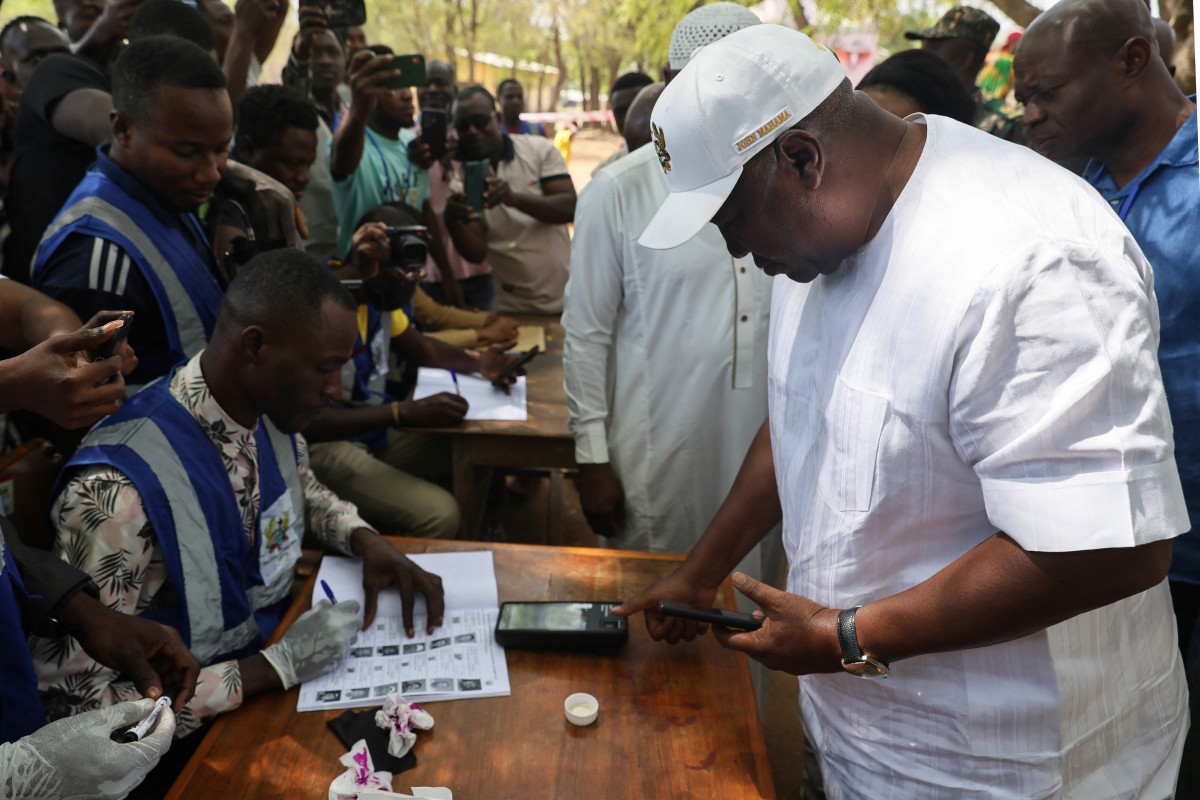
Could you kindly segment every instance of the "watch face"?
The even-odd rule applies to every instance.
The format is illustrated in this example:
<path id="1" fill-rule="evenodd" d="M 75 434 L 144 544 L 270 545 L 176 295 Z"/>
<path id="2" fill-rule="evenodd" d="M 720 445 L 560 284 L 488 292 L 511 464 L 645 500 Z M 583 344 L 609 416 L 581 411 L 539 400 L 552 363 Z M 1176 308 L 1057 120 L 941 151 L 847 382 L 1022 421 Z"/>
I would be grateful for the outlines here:
<path id="1" fill-rule="evenodd" d="M 865 656 L 862 661 L 850 663 L 843 661 L 842 664 L 843 669 L 854 676 L 864 678 L 873 678 L 886 677 L 888 672 L 888 667 L 881 662 L 869 656 Z"/>

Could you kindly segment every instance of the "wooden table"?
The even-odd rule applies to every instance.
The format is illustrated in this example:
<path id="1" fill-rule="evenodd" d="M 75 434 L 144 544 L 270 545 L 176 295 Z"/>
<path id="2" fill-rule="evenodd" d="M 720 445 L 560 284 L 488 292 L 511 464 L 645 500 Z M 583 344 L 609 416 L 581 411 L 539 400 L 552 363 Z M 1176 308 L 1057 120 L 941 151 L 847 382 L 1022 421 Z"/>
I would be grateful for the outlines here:
<path id="1" fill-rule="evenodd" d="M 477 539 L 482 535 L 488 488 L 494 468 L 551 469 L 547 542 L 561 542 L 563 485 L 560 469 L 575 469 L 574 440 L 569 430 L 563 374 L 563 329 L 556 316 L 516 316 L 520 325 L 539 325 L 545 329 L 547 351 L 537 357 L 526 367 L 528 420 L 524 421 L 467 421 L 456 427 L 420 430 L 447 435 L 451 442 L 453 491 L 462 513 L 460 538 Z"/>
<path id="2" fill-rule="evenodd" d="M 418 766 L 397 776 L 393 788 L 404 793 L 412 786 L 448 786 L 458 800 L 572 800 L 634 798 L 726 800 L 775 797 L 746 659 L 719 647 L 711 637 L 673 647 L 650 640 L 640 618 L 631 619 L 629 644 L 616 656 L 511 651 L 507 654 L 512 696 L 430 703 L 435 729 L 420 733 L 414 750 Z M 169 793 L 170 800 L 325 798 L 329 783 L 343 770 L 337 760 L 346 750 L 325 726 L 340 711 L 296 713 L 297 688 L 283 695 L 270 692 L 219 718 Z M 394 539 L 405 552 L 493 549 L 500 600 L 613 599 L 626 597 L 676 568 L 681 556 L 542 546 Z M 564 720 L 563 699 L 576 690 L 596 695 L 602 707 L 596 724 L 581 729 Z M 310 603 L 312 578 L 283 623 L 287 625 Z M 732 589 L 726 581 L 717 602 L 731 608 Z"/>

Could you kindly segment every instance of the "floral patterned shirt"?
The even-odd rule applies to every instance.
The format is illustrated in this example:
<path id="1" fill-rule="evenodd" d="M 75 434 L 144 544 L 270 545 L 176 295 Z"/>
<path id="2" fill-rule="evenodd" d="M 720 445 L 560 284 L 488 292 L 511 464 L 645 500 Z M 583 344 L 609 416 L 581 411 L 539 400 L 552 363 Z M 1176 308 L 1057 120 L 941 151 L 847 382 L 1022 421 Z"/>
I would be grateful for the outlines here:
<path id="1" fill-rule="evenodd" d="M 163 557 L 136 487 L 121 471 L 109 466 L 89 466 L 72 476 L 54 502 L 50 514 L 56 530 L 56 549 L 61 558 L 90 575 L 99 588 L 101 602 L 122 613 L 136 614 L 150 606 L 169 579 Z M 48 717 L 52 720 L 140 697 L 132 682 L 118 681 L 116 672 L 92 660 L 72 637 L 31 637 L 30 644 Z M 256 430 L 239 425 L 217 404 L 203 378 L 198 354 L 172 376 L 168 391 L 194 416 L 223 458 L 239 506 L 246 535 L 253 542 L 259 503 Z M 350 535 L 357 528 L 370 528 L 351 503 L 341 500 L 315 478 L 309 466 L 307 447 L 302 437 L 298 438 L 307 532 L 330 549 L 350 555 Z M 213 715 L 238 707 L 243 701 L 241 674 L 236 660 L 203 666 L 195 695 L 178 718 L 177 737 L 192 731 Z"/>

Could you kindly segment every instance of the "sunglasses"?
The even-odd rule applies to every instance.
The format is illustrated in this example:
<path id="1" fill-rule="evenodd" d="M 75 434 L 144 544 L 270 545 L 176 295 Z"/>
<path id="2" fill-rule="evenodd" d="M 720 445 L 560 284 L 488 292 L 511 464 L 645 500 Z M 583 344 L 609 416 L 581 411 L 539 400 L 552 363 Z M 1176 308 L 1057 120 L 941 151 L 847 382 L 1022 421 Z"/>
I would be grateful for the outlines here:
<path id="1" fill-rule="evenodd" d="M 485 130 L 495 117 L 490 114 L 479 114 L 455 121 L 455 127 L 460 134 L 466 134 L 473 128 L 481 131 Z"/>

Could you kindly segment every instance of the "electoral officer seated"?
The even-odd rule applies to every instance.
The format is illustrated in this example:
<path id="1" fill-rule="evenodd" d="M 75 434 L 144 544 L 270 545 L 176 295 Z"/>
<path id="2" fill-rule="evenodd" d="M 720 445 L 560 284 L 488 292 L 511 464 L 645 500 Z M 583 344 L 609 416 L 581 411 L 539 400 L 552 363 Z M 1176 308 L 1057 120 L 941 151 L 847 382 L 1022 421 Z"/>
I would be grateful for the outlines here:
<path id="1" fill-rule="evenodd" d="M 229 286 L 209 347 L 145 389 L 90 432 L 66 468 L 51 509 L 58 555 L 91 576 L 108 606 L 173 626 L 203 666 L 197 693 L 178 716 L 178 736 L 196 729 L 203 721 L 262 691 L 285 689 L 334 669 L 363 623 L 357 602 L 322 603 L 296 621 L 278 644 L 263 649 L 290 603 L 293 572 L 306 534 L 336 552 L 363 557 L 366 625 L 373 620 L 379 590 L 394 583 L 401 585 L 406 628 L 412 630 L 413 589 L 426 596 L 431 627 L 440 623 L 443 604 L 440 578 L 416 567 L 363 521 L 352 504 L 342 501 L 313 477 L 300 430 L 320 416 L 329 401 L 341 395 L 341 368 L 351 357 L 357 333 L 355 301 L 327 269 L 300 251 L 280 248 L 253 259 Z M 69 637 L 31 639 L 44 704 L 51 719 L 136 697 L 134 685 L 92 659 Z"/>

